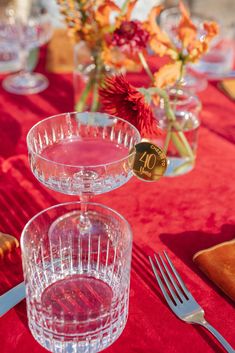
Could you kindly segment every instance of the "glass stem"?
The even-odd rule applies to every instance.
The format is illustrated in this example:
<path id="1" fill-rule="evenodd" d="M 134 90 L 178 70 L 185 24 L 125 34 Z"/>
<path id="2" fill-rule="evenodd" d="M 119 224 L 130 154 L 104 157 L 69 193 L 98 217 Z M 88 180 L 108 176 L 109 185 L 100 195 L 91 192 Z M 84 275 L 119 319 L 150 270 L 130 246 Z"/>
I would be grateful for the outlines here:
<path id="1" fill-rule="evenodd" d="M 21 67 L 20 74 L 26 74 L 31 72 L 28 69 L 28 61 L 29 51 L 27 49 L 23 48 L 22 47 L 21 54 Z"/>
<path id="2" fill-rule="evenodd" d="M 87 202 L 89 202 L 90 198 L 90 196 L 86 194 L 82 194 L 80 197 L 81 207 L 81 214 L 85 216 L 87 212 Z"/>
<path id="3" fill-rule="evenodd" d="M 90 198 L 90 196 L 86 194 L 81 194 L 80 198 L 81 206 L 81 213 L 79 221 L 79 226 L 80 232 L 85 233 L 89 230 L 91 225 L 88 214 L 88 207 L 87 203 L 89 202 Z"/>

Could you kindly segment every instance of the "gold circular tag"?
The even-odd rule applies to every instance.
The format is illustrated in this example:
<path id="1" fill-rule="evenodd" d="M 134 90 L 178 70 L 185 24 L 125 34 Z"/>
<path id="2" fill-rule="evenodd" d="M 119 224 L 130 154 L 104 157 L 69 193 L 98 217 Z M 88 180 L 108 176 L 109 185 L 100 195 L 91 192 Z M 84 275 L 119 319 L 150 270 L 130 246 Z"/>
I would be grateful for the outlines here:
<path id="1" fill-rule="evenodd" d="M 161 178 L 165 172 L 167 165 L 167 159 L 165 154 L 162 149 L 157 146 L 153 143 L 144 141 L 137 144 L 131 149 L 130 154 L 129 162 L 135 176 L 145 181 L 155 181 Z"/>

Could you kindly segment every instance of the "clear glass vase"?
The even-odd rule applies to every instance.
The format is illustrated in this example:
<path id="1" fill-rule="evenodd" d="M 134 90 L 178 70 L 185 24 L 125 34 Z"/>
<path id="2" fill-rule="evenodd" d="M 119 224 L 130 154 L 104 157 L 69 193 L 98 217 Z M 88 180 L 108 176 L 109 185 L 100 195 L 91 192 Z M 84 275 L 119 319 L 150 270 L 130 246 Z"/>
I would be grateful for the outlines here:
<path id="1" fill-rule="evenodd" d="M 113 69 L 105 65 L 101 57 L 101 52 L 96 48 L 90 48 L 84 40 L 75 45 L 74 50 L 74 65 L 73 78 L 74 88 L 75 110 L 79 112 L 84 111 L 98 111 L 100 103 L 98 97 L 98 91 L 100 84 L 104 78 L 105 75 L 113 73 Z"/>
<path id="2" fill-rule="evenodd" d="M 201 109 L 201 104 L 197 96 L 191 94 L 191 93 L 181 89 L 174 88 L 168 91 L 170 106 L 174 114 L 174 119 L 169 119 L 166 114 L 163 100 L 161 99 L 158 106 L 153 108 L 159 126 L 162 130 L 161 136 L 157 138 L 156 143 L 165 150 L 168 161 L 168 166 L 164 176 L 175 176 L 184 174 L 192 170 L 195 165 L 197 149 L 198 133 L 200 122 L 199 114 Z"/>

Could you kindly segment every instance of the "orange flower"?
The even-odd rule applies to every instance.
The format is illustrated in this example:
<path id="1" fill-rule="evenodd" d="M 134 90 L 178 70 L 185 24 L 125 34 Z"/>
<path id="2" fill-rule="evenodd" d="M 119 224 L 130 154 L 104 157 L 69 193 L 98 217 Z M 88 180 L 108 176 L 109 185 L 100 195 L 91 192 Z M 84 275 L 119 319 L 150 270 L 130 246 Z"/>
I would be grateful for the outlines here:
<path id="1" fill-rule="evenodd" d="M 181 13 L 182 16 L 179 24 L 177 32 L 178 32 L 178 36 L 182 43 L 183 48 L 187 48 L 187 47 L 190 43 L 196 39 L 197 35 L 197 29 L 190 18 L 190 15 L 188 11 L 181 0 L 179 2 L 179 6 Z"/>
<path id="2" fill-rule="evenodd" d="M 136 71 L 141 69 L 136 61 L 136 60 L 129 58 L 126 54 L 119 50 L 119 48 L 115 47 L 109 47 L 106 45 L 104 45 L 101 55 L 101 57 L 104 63 L 108 66 L 112 68 L 115 68 L 119 70 L 124 70 Z"/>
<path id="3" fill-rule="evenodd" d="M 196 39 L 190 43 L 189 43 L 187 48 L 188 54 L 186 61 L 195 62 L 199 60 L 203 54 L 204 54 L 208 51 L 209 45 L 212 39 L 217 35 L 218 31 L 218 25 L 214 22 L 208 22 L 204 23 L 205 34 L 203 35 L 203 39 Z"/>
<path id="4" fill-rule="evenodd" d="M 121 12 L 119 16 L 117 16 L 115 23 L 115 27 L 118 28 L 119 28 L 123 21 L 130 21 L 132 12 L 138 0 L 130 0 L 128 1 L 126 9 L 125 8 L 123 12 Z"/>
<path id="5" fill-rule="evenodd" d="M 110 22 L 110 16 L 111 12 L 116 12 L 120 13 L 120 8 L 111 0 L 82 0 L 78 1 L 72 0 L 57 0 L 60 7 L 61 12 L 64 16 L 69 30 L 70 35 L 74 38 L 75 42 L 82 40 L 86 41 L 91 48 L 95 47 L 100 49 L 103 41 L 104 43 L 106 33 L 109 33 L 112 29 L 112 25 Z"/>
<path id="6" fill-rule="evenodd" d="M 218 34 L 218 25 L 214 22 L 205 22 L 203 25 L 205 31 L 204 35 L 198 38 L 198 31 L 196 26 L 195 26 L 190 18 L 190 15 L 183 3 L 182 0 L 180 0 L 179 5 L 182 16 L 178 28 L 178 36 L 182 43 L 182 49 L 187 49 L 186 61 L 194 62 L 200 59 L 201 56 L 208 50 L 210 41 Z"/>
<path id="7" fill-rule="evenodd" d="M 177 34 L 181 44 L 177 48 L 169 37 L 157 24 L 156 18 L 159 16 L 163 8 L 162 6 L 157 6 L 152 9 L 147 20 L 144 24 L 145 29 L 150 33 L 150 39 L 149 43 L 152 50 L 159 56 L 168 56 L 173 61 L 181 60 L 185 62 L 189 61 L 194 62 L 200 59 L 200 58 L 208 49 L 210 42 L 218 32 L 218 25 L 214 22 L 205 22 L 204 25 L 205 35 L 198 39 L 198 29 L 192 21 L 188 11 L 184 5 L 182 0 L 179 1 L 179 6 L 182 16 L 177 29 Z"/>
<path id="8" fill-rule="evenodd" d="M 154 75 L 154 85 L 159 88 L 163 88 L 167 86 L 172 85 L 178 80 L 180 79 L 182 67 L 182 62 L 179 60 L 173 63 L 164 65 L 164 66 L 159 69 Z"/>
<path id="9" fill-rule="evenodd" d="M 170 57 L 174 60 L 176 60 L 178 56 L 178 54 L 177 50 L 170 39 L 168 35 L 163 31 L 161 29 L 157 24 L 156 19 L 160 14 L 164 6 L 160 5 L 159 6 L 153 7 L 147 19 L 148 20 L 144 22 L 143 27 L 149 32 L 150 36 L 149 44 L 151 48 L 157 55 L 162 56 L 166 55 Z"/>
<path id="10" fill-rule="evenodd" d="M 219 27 L 217 23 L 212 21 L 213 22 L 205 22 L 204 24 L 204 28 L 207 33 L 206 38 L 208 39 L 206 39 L 207 41 L 212 39 L 217 35 L 219 31 Z"/>
<path id="11" fill-rule="evenodd" d="M 99 25 L 100 28 L 103 29 L 105 28 L 106 30 L 110 28 L 110 15 L 112 12 L 116 12 L 120 13 L 120 9 L 113 1 L 109 0 L 107 1 L 106 1 L 98 7 L 96 12 L 95 13 L 95 19 Z"/>

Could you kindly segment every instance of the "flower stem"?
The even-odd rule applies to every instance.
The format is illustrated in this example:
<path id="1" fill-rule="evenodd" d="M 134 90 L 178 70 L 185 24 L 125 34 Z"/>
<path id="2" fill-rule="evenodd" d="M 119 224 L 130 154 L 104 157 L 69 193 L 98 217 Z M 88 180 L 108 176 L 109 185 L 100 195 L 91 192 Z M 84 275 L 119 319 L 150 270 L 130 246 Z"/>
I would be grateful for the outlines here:
<path id="1" fill-rule="evenodd" d="M 99 102 L 98 101 L 99 93 L 98 95 L 99 82 L 97 81 L 96 80 L 93 86 L 93 96 L 91 108 L 91 112 L 96 112 L 98 109 Z"/>
<path id="2" fill-rule="evenodd" d="M 95 74 L 95 78 L 93 88 L 93 96 L 91 108 L 91 111 L 94 112 L 98 110 L 99 102 L 99 87 L 101 82 L 102 68 L 102 61 L 100 57 L 100 56 L 99 52 L 95 60 L 96 69 Z"/>
<path id="3" fill-rule="evenodd" d="M 154 82 L 154 77 L 145 58 L 142 52 L 139 52 L 138 55 L 142 65 L 148 75 L 152 82 Z"/>
<path id="4" fill-rule="evenodd" d="M 157 87 L 152 87 L 147 90 L 143 89 L 141 90 L 142 92 L 147 91 L 149 95 L 157 94 L 163 99 L 165 112 L 169 122 L 170 126 L 167 133 L 164 145 L 164 152 L 167 153 L 168 148 L 171 140 L 182 157 L 187 156 L 194 162 L 195 157 L 190 145 L 188 141 L 176 120 L 175 115 L 170 105 L 169 97 L 165 90 L 161 89 Z M 154 84 L 154 77 L 144 56 L 142 52 L 139 52 L 138 55 L 143 66 L 143 67 L 151 80 Z M 182 79 L 184 67 L 183 62 L 182 63 L 180 73 L 180 80 Z M 176 131 L 172 132 L 172 128 L 176 129 Z"/>
<path id="5" fill-rule="evenodd" d="M 173 103 L 173 109 L 175 110 L 178 98 L 178 91 L 180 90 L 183 80 L 184 73 L 185 69 L 185 65 L 183 59 L 181 62 L 180 70 L 180 74 L 178 80 L 176 82 L 176 93 Z"/>
<path id="6" fill-rule="evenodd" d="M 167 132 L 166 139 L 165 138 L 163 149 L 165 153 L 167 152 L 169 145 L 169 144 L 171 140 L 171 133 L 172 135 L 171 130 L 170 128 Z"/>
<path id="7" fill-rule="evenodd" d="M 147 90 L 148 94 L 152 95 L 156 94 L 163 99 L 166 116 L 170 125 L 170 127 L 168 130 L 164 148 L 165 154 L 166 152 L 170 142 L 170 137 L 172 138 L 171 139 L 178 151 L 181 156 L 189 156 L 193 161 L 195 157 L 191 148 L 184 134 L 176 120 L 175 114 L 174 113 L 170 105 L 170 102 L 169 97 L 165 90 L 161 89 L 157 87 L 152 87 L 148 89 L 139 89 L 144 95 Z M 173 128 L 177 131 L 172 132 L 172 128 Z"/>
<path id="8" fill-rule="evenodd" d="M 156 94 L 163 99 L 164 103 L 164 107 L 167 117 L 170 122 L 175 122 L 176 120 L 175 114 L 174 113 L 172 109 L 171 109 L 169 97 L 166 91 L 160 88 L 156 87 L 152 87 L 148 90 L 152 95 L 155 94 Z"/>
<path id="9" fill-rule="evenodd" d="M 180 74 L 179 81 L 181 81 L 184 75 L 185 71 L 185 63 L 183 60 L 181 63 Z"/>
<path id="10" fill-rule="evenodd" d="M 195 158 L 195 156 L 190 145 L 189 144 L 187 138 L 186 138 L 184 133 L 182 132 L 184 131 L 178 131 L 178 134 L 181 139 L 181 142 L 182 140 L 184 146 L 187 151 L 187 155 L 192 159 L 194 160 Z"/>
<path id="11" fill-rule="evenodd" d="M 90 78 L 87 83 L 78 102 L 76 102 L 75 106 L 75 110 L 78 112 L 82 112 L 84 110 L 87 99 L 91 89 L 94 83 L 94 82 L 93 78 Z"/>
<path id="12" fill-rule="evenodd" d="M 188 157 L 191 153 L 188 152 L 188 149 L 180 137 L 180 131 L 176 132 L 171 131 L 171 139 L 173 143 L 179 152 L 182 157 Z"/>
<path id="13" fill-rule="evenodd" d="M 130 1 L 131 0 L 125 0 L 121 8 L 120 16 L 123 16 L 125 13 L 128 5 Z"/>

